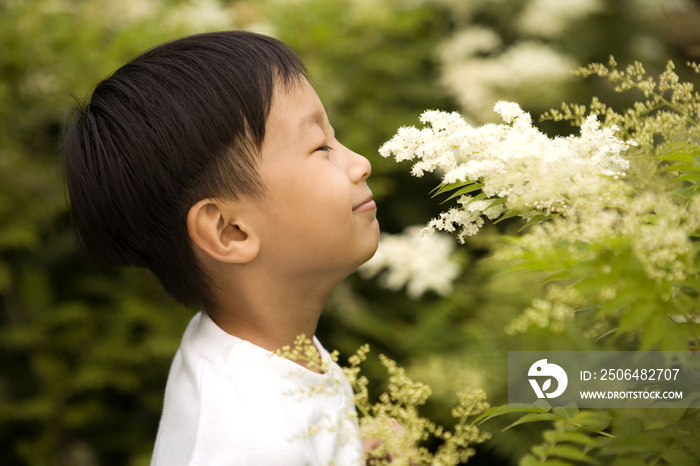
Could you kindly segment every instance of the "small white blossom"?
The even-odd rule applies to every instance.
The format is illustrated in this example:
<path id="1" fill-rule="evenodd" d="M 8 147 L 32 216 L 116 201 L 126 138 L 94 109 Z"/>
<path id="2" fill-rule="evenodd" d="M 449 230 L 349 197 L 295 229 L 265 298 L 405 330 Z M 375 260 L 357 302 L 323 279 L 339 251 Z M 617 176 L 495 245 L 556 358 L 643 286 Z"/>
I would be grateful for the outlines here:
<path id="1" fill-rule="evenodd" d="M 455 242 L 450 236 L 445 234 L 423 235 L 421 226 L 413 226 L 405 229 L 402 234 L 393 235 L 382 233 L 380 240 L 378 250 L 373 258 L 358 269 L 362 277 L 367 278 L 375 276 L 385 269 L 384 273 L 380 276 L 380 280 L 385 287 L 392 290 L 398 290 L 406 285 L 406 294 L 413 299 L 417 299 L 430 290 L 444 296 L 449 294 L 452 289 L 452 282 L 460 275 L 461 271 L 460 265 L 451 258 L 455 248 Z"/>
<path id="2" fill-rule="evenodd" d="M 523 112 L 521 108 L 517 103 L 505 101 L 498 101 L 494 107 L 494 111 L 500 115 L 506 123 L 511 123 L 517 118 L 523 116 Z"/>

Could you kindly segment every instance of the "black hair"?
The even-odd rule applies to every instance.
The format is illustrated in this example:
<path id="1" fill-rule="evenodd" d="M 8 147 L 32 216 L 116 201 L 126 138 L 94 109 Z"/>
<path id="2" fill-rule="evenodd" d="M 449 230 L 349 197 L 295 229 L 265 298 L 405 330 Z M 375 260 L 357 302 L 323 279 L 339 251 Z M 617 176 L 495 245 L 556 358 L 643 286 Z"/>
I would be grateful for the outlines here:
<path id="1" fill-rule="evenodd" d="M 208 309 L 213 306 L 214 284 L 195 256 L 187 230 L 186 219 L 190 207 L 200 200 L 211 197 L 235 199 L 242 195 L 258 197 L 265 191 L 256 171 L 276 81 L 290 85 L 308 76 L 298 57 L 283 43 L 270 37 L 243 31 L 226 31 L 193 35 L 162 44 L 139 55 L 98 84 L 88 102 L 74 108 L 72 121 L 64 133 L 63 148 L 71 217 L 79 246 L 88 260 L 95 265 L 131 265 L 150 269 L 173 298 L 187 307 Z"/>

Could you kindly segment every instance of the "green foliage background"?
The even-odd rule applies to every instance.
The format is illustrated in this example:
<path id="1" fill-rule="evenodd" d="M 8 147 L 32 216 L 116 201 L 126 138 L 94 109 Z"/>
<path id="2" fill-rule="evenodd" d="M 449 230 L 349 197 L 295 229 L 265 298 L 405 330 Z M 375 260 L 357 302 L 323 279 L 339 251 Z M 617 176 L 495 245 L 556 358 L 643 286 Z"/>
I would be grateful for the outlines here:
<path id="1" fill-rule="evenodd" d="M 4 465 L 148 465 L 159 416 L 168 368 L 191 312 L 176 305 L 148 272 L 135 269 L 93 269 L 86 266 L 74 248 L 61 175 L 59 147 L 61 127 L 74 98 L 83 99 L 97 82 L 138 53 L 161 42 L 192 32 L 230 27 L 268 31 L 293 47 L 307 64 L 341 142 L 370 158 L 374 170 L 369 182 L 378 203 L 378 216 L 382 230 L 394 234 L 409 225 L 425 223 L 443 209 L 427 195 L 438 180 L 410 178 L 408 167 L 379 157 L 376 149 L 403 125 L 414 125 L 424 109 L 458 110 L 458 103 L 439 82 L 440 68 L 437 50 L 454 32 L 475 23 L 501 30 L 505 45 L 519 43 L 513 20 L 526 1 L 473 0 L 467 14 L 457 1 L 331 0 L 192 2 L 165 0 L 140 9 L 135 1 L 116 4 L 105 0 L 1 0 L 0 5 L 0 339 L 0 457 Z M 493 404 L 504 403 L 507 350 L 568 350 L 605 349 L 605 344 L 584 339 L 573 323 L 559 333 L 538 329 L 510 338 L 502 328 L 537 296 L 537 276 L 497 276 L 497 265 L 479 260 L 489 254 L 488 229 L 457 252 L 465 270 L 448 299 L 429 294 L 416 302 L 352 275 L 334 292 L 319 325 L 319 336 L 326 346 L 350 356 L 361 343 L 370 342 L 374 353 L 384 352 L 434 387 L 434 400 L 426 406 L 426 416 L 448 425 L 454 392 L 466 385 L 485 388 Z M 602 1 L 603 9 L 552 42 L 584 64 L 605 60 L 613 53 L 621 64 L 636 59 L 634 43 L 641 37 L 654 36 L 662 48 L 656 60 L 644 60 L 653 74 L 671 57 L 680 63 L 692 57 L 700 38 L 680 34 L 672 21 L 638 14 L 638 1 Z M 538 431 L 513 429 L 495 436 L 471 462 L 477 464 L 511 464 L 541 438 Z M 594 94 L 613 106 L 625 106 L 628 97 L 615 94 L 599 80 L 572 80 L 561 100 L 587 103 Z M 174 13 L 195 6 L 213 11 L 215 21 L 187 21 Z M 675 422 L 673 410 L 656 410 L 643 419 L 657 426 Z M 368 361 L 366 373 L 379 383 L 384 379 L 380 364 Z M 513 90 L 526 102 L 537 101 L 538 88 Z M 541 126 L 553 134 L 572 131 L 567 125 L 548 122 Z M 503 221 L 501 231 L 514 232 L 516 225 Z M 537 113 L 547 108 L 525 108 Z"/>

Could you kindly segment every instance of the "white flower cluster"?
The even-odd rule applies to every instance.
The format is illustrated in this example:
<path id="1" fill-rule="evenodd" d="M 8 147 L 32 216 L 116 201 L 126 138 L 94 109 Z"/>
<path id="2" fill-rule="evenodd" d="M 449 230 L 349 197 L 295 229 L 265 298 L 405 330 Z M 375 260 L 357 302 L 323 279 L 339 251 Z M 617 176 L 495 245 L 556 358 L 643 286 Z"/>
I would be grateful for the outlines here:
<path id="1" fill-rule="evenodd" d="M 576 205 L 576 215 L 559 218 L 533 226 L 530 232 L 522 237 L 518 243 L 495 253 L 497 259 L 517 259 L 527 254 L 539 259 L 546 259 L 554 243 L 566 248 L 572 260 L 585 260 L 590 251 L 574 247 L 577 242 L 589 244 L 603 241 L 614 236 L 628 238 L 632 249 L 650 279 L 655 280 L 683 281 L 686 277 L 697 273 L 694 265 L 695 249 L 688 236 L 700 228 L 700 198 L 694 197 L 685 205 L 676 204 L 671 196 L 647 191 L 634 196 L 613 196 L 605 206 L 598 206 L 592 203 Z"/>
<path id="2" fill-rule="evenodd" d="M 424 128 L 406 127 L 399 129 L 398 134 L 379 149 L 384 158 L 393 154 L 397 161 L 418 159 L 411 172 L 416 176 L 437 170 L 444 172 L 442 183 L 469 182 L 480 182 L 483 195 L 478 199 L 466 193 L 457 200 L 461 207 L 450 209 L 428 225 L 428 232 L 437 229 L 453 232 L 456 225 L 461 227 L 458 237 L 463 243 L 465 237 L 476 233 L 482 225 L 484 216 L 494 219 L 507 210 L 518 209 L 523 218 L 530 218 L 538 213 L 567 212 L 575 201 L 597 202 L 606 190 L 602 188 L 608 180 L 603 175 L 614 178 L 623 176 L 630 163 L 620 155 L 629 145 L 614 136 L 615 127 L 602 128 L 594 115 L 589 116 L 582 126 L 580 136 L 550 138 L 532 125 L 531 117 L 515 103 L 500 101 L 493 107 L 506 124 L 487 124 L 480 127 L 471 127 L 459 114 L 436 111 L 425 111 L 421 116 L 421 122 L 431 125 Z"/>
<path id="3" fill-rule="evenodd" d="M 457 99 L 466 113 L 479 121 L 487 121 L 491 119 L 491 105 L 499 96 L 524 101 L 531 105 L 546 107 L 561 100 L 563 84 L 571 79 L 571 70 L 576 67 L 576 62 L 570 57 L 558 51 L 550 45 L 531 40 L 527 40 L 508 47 L 503 44 L 499 35 L 493 30 L 478 26 L 472 26 L 459 32 L 450 40 L 442 46 L 441 59 L 443 66 L 441 82 Z"/>
<path id="4" fill-rule="evenodd" d="M 385 269 L 384 273 L 379 277 L 381 282 L 386 288 L 397 291 L 405 285 L 407 294 L 411 299 L 416 299 L 422 296 L 427 291 L 431 290 L 443 296 L 448 295 L 452 289 L 452 283 L 461 273 L 461 266 L 451 258 L 455 248 L 455 241 L 448 235 L 440 234 L 425 236 L 421 234 L 422 226 L 413 226 L 405 229 L 402 234 L 393 235 L 382 233 L 380 240 L 378 250 L 373 258 L 359 268 L 359 272 L 363 278 L 370 278 L 375 276 Z"/>
<path id="5" fill-rule="evenodd" d="M 599 12 L 605 8 L 602 0 L 569 0 L 565 2 L 558 0 L 532 0 L 526 6 L 518 20 L 519 29 L 524 33 L 548 38 L 557 37 L 564 33 L 571 24 L 591 14 Z"/>
<path id="6" fill-rule="evenodd" d="M 579 51 L 570 44 L 577 43 L 593 32 L 588 26 L 595 25 L 595 16 L 609 9 L 607 0 L 518 0 L 516 8 L 503 7 L 509 3 L 504 0 L 418 0 L 423 2 L 443 4 L 449 11 L 459 26 L 451 37 L 440 45 L 438 55 L 441 71 L 441 83 L 458 101 L 465 116 L 481 123 L 491 121 L 491 104 L 498 99 L 516 100 L 539 113 L 559 104 L 568 94 L 571 70 L 578 66 Z M 630 0 L 628 6 L 638 19 L 681 17 L 694 9 L 690 0 Z M 666 46 L 653 35 L 640 32 L 645 28 L 636 28 L 634 38 L 626 43 L 632 55 L 645 60 L 659 61 L 666 53 Z M 500 28 L 485 18 L 499 17 Z M 519 40 L 510 39 L 515 32 Z"/>

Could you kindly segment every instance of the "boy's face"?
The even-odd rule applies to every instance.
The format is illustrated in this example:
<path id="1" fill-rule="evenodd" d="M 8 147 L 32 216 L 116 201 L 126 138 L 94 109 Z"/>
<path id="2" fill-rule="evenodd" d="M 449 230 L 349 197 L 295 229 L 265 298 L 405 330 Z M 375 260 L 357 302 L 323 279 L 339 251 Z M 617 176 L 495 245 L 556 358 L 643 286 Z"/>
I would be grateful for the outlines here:
<path id="1" fill-rule="evenodd" d="M 258 169 L 265 190 L 256 222 L 262 241 L 260 255 L 266 255 L 280 272 L 296 274 L 314 273 L 333 274 L 333 272 L 349 273 L 370 258 L 377 249 L 379 230 L 372 194 L 365 182 L 372 168 L 366 158 L 351 151 L 337 141 L 323 105 L 313 88 L 304 78 L 297 84 L 276 87 L 269 116 L 266 122 L 266 132 L 262 147 L 262 156 Z"/>

